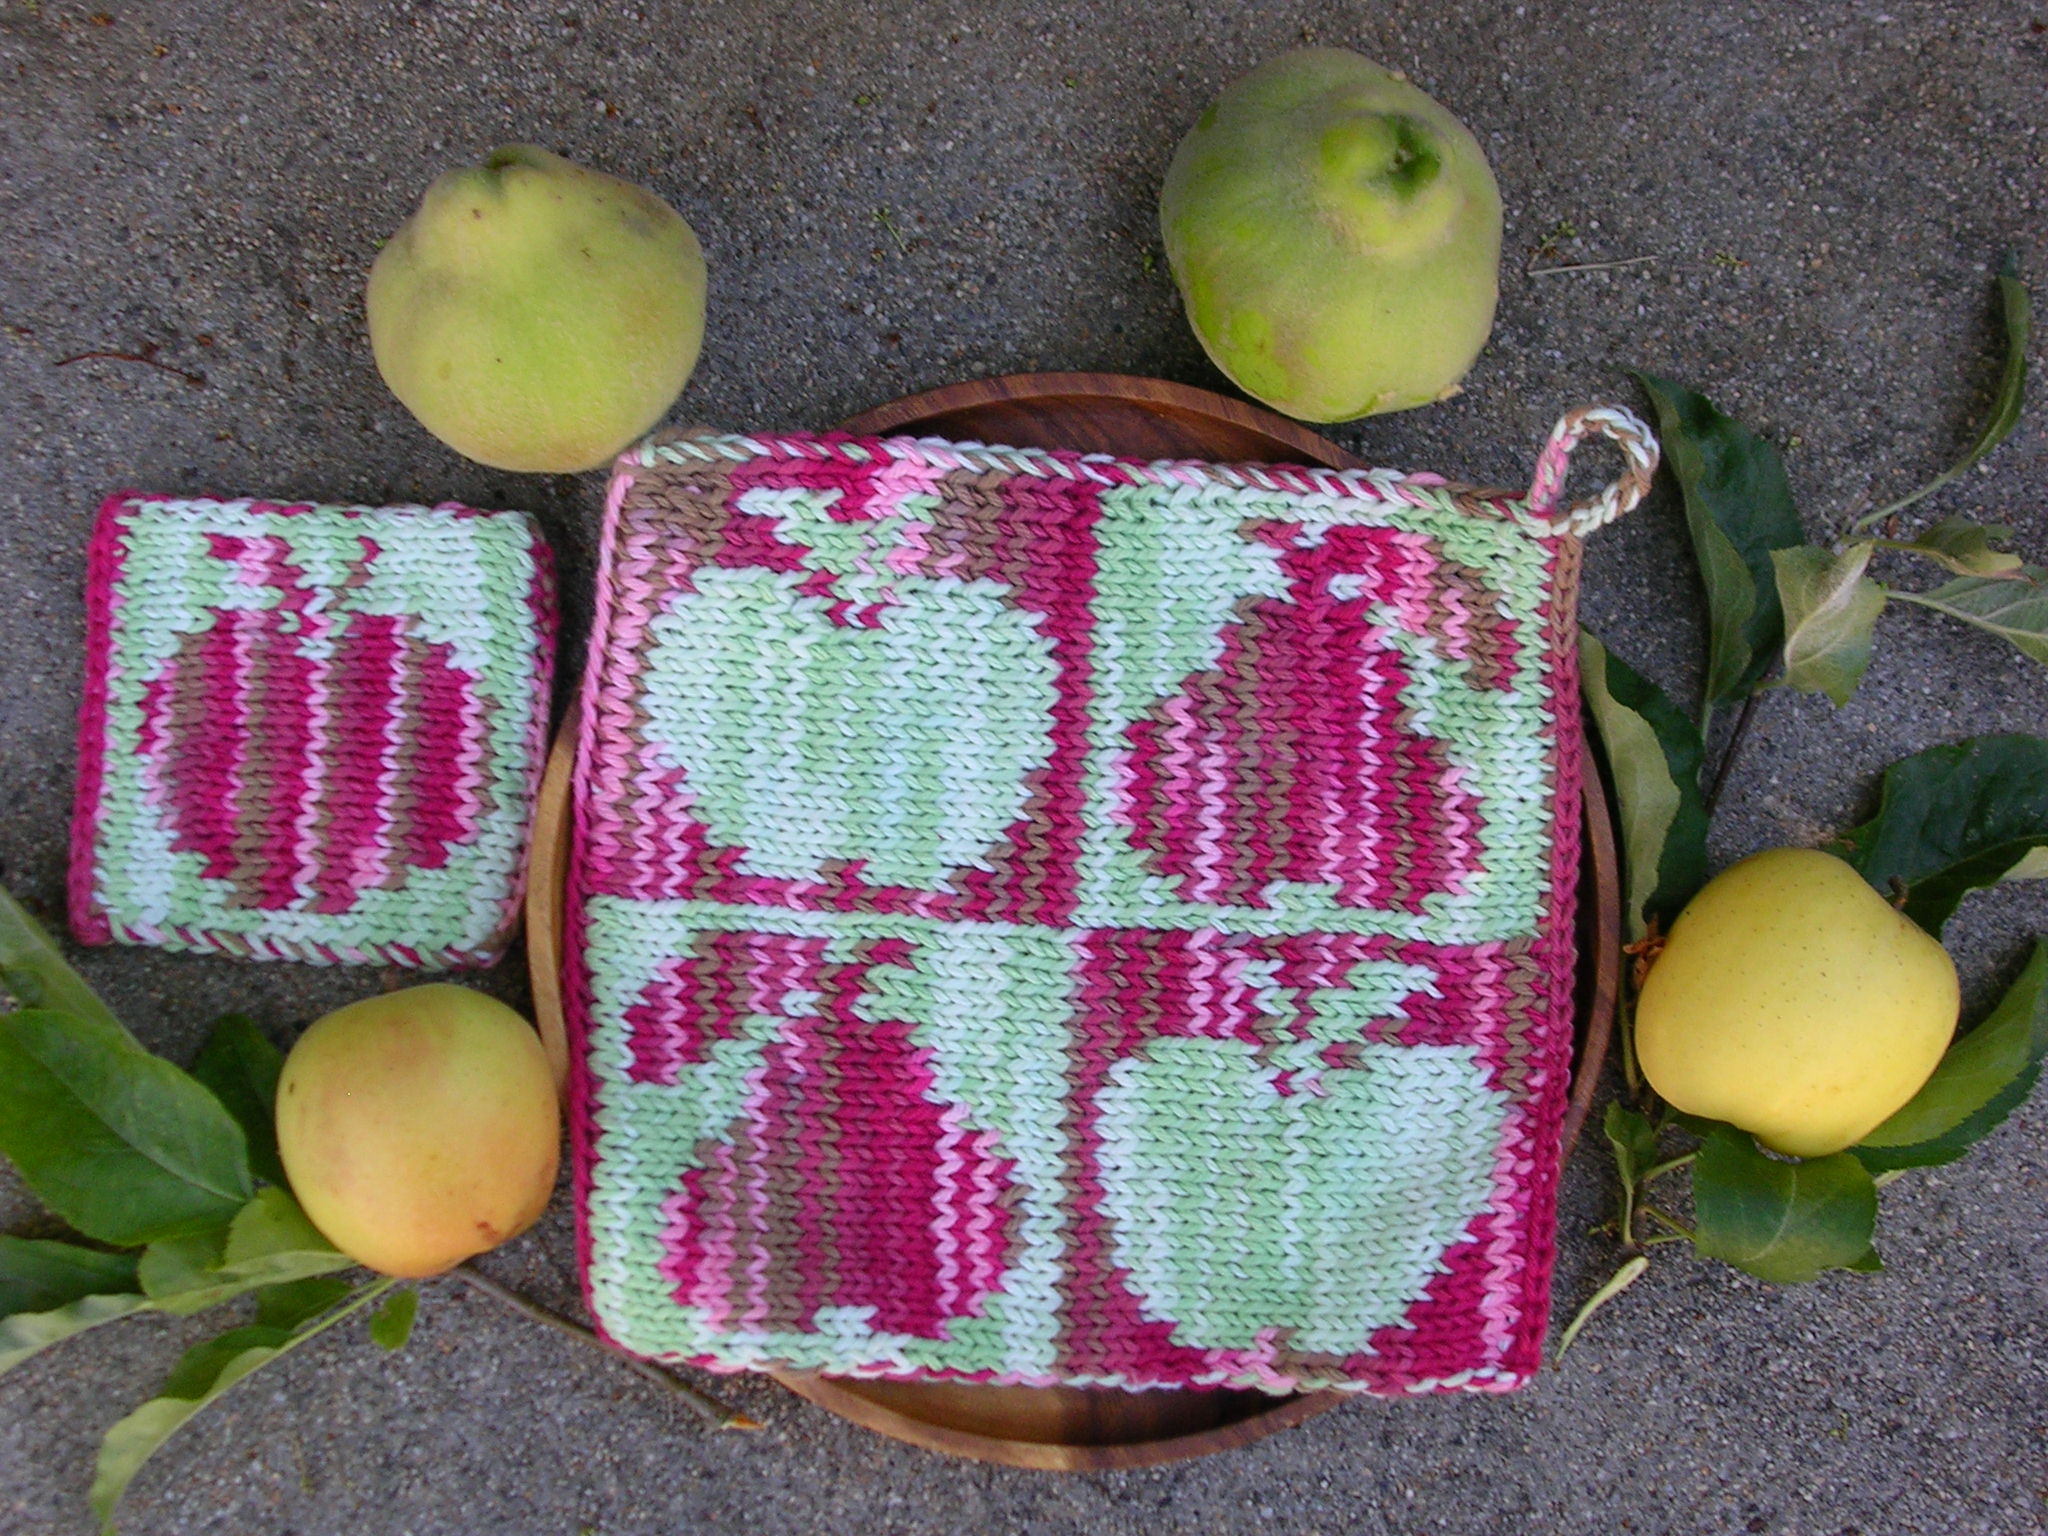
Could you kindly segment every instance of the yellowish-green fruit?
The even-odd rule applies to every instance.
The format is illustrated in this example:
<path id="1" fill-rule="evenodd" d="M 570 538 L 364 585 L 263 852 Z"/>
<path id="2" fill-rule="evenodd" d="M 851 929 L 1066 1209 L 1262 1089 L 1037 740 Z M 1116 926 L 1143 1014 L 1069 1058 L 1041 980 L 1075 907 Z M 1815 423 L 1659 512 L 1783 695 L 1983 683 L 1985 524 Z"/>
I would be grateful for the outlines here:
<path id="1" fill-rule="evenodd" d="M 1786 848 L 1756 854 L 1718 875 L 1685 907 L 1644 983 L 1636 1012 L 1635 1041 L 1642 1072 L 1656 1092 L 1678 1109 L 1748 1129 L 1777 1151 L 1801 1157 L 1822 1156 L 1855 1144 L 1909 1100 L 1932 1074 L 1953 1034 L 1959 1011 L 1958 983 L 1952 960 L 1937 942 L 1891 906 L 1844 861 L 1817 850 Z"/>
<path id="2" fill-rule="evenodd" d="M 1489 336 L 1497 298 L 1502 218 L 1499 191 L 1478 142 L 1451 113 L 1404 79 L 1345 49 L 1301 49 L 1271 60 L 1225 89 L 1181 143 L 1166 176 L 1159 205 L 1164 246 L 1192 326 L 1213 361 L 1248 393 L 1288 414 L 1311 421 L 1336 421 L 1421 405 L 1453 393 Z"/>
<path id="3" fill-rule="evenodd" d="M 431 184 L 414 216 L 385 244 L 370 273 L 365 302 L 375 360 L 389 388 L 429 431 L 467 457 L 506 470 L 565 473 L 597 468 L 659 421 L 680 394 L 700 354 L 707 275 L 700 245 L 686 221 L 654 193 L 531 146 L 513 145 L 495 150 L 482 166 L 445 173 Z"/>
<path id="4" fill-rule="evenodd" d="M 559 1113 L 551 1072 L 536 1033 L 518 1013 L 488 996 L 451 984 L 428 984 L 358 1002 L 322 1017 L 303 1034 L 286 1060 L 275 1101 L 279 1152 L 293 1191 L 315 1226 L 345 1255 L 386 1274 L 413 1278 L 437 1274 L 520 1233 L 536 1220 L 551 1198 L 558 1163 Z"/>

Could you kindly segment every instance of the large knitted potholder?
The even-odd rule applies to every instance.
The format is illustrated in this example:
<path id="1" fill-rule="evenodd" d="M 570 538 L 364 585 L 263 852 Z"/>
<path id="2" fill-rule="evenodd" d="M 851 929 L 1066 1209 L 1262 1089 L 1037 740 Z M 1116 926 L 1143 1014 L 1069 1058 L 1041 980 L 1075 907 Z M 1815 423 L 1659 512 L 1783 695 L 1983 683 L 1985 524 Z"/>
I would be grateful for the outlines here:
<path id="1" fill-rule="evenodd" d="M 1430 475 L 1125 460 L 899 438 L 704 436 L 650 444 L 622 458 L 612 481 L 579 739 L 568 952 L 577 1184 L 588 1299 L 606 1334 L 641 1355 L 711 1365 L 1027 1383 L 1399 1390 L 1512 1388 L 1535 1370 L 1546 1320 L 1559 1133 L 1569 1066 L 1580 742 L 1573 644 L 1577 536 L 1636 504 L 1656 458 L 1647 430 L 1622 410 L 1594 409 L 1561 421 L 1526 496 L 1466 492 Z M 1599 497 L 1559 511 L 1566 458 L 1589 430 L 1620 444 L 1628 472 Z"/>
<path id="2" fill-rule="evenodd" d="M 519 911 L 530 815 L 542 757 L 556 624 L 549 549 L 527 515 L 457 506 L 355 507 L 121 493 L 103 503 L 89 554 L 87 676 L 80 725 L 70 893 L 72 929 L 83 942 L 117 941 L 242 956 L 439 968 L 496 960 Z"/>

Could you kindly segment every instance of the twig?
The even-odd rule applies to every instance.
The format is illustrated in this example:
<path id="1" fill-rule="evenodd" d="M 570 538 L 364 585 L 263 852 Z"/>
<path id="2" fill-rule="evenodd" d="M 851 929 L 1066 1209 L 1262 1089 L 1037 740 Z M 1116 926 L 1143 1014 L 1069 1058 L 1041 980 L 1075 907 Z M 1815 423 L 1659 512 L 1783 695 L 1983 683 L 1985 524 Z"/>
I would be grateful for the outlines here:
<path id="1" fill-rule="evenodd" d="M 1600 1287 L 1571 1320 L 1560 1337 L 1554 1360 L 1560 1363 L 1593 1314 L 1640 1278 L 1650 1265 L 1647 1256 L 1638 1254 L 1625 1262 L 1611 1279 Z"/>
<path id="2" fill-rule="evenodd" d="M 207 381 L 203 374 L 188 371 L 162 361 L 158 357 L 160 348 L 151 342 L 138 351 L 95 350 L 84 352 L 58 360 L 52 366 L 62 367 L 89 360 L 108 360 L 145 365 L 182 379 L 190 388 L 204 387 Z"/>
<path id="3" fill-rule="evenodd" d="M 1619 270 L 1652 263 L 1659 258 L 1652 254 L 1617 261 L 1593 263 L 1581 263 L 1528 268 L 1525 275 L 1532 277 L 1546 275 Z"/>
<path id="4" fill-rule="evenodd" d="M 1724 783 L 1745 739 L 1750 722 L 1761 697 L 1761 693 L 1753 692 L 1745 699 L 1728 742 L 1712 781 L 1704 796 L 1704 809 L 1710 817 L 1717 804 Z"/>
<path id="5" fill-rule="evenodd" d="M 494 1281 L 467 1263 L 449 1272 L 477 1290 L 533 1320 L 553 1328 L 622 1362 L 630 1369 L 672 1392 L 715 1428 L 750 1431 L 763 1428 L 757 1420 L 651 1364 L 613 1348 L 591 1330 L 544 1307 Z"/>

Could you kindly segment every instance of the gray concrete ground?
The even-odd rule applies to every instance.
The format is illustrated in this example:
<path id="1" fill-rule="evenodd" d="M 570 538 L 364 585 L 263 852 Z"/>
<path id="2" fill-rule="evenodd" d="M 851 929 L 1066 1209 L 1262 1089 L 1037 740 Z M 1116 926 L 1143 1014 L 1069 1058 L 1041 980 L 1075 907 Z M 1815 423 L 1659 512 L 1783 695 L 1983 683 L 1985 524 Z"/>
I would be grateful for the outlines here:
<path id="1" fill-rule="evenodd" d="M 601 481 L 504 475 L 462 461 L 425 435 L 384 391 L 369 360 L 359 299 L 367 263 L 436 171 L 526 139 L 658 189 L 695 224 L 715 272 L 708 346 L 679 414 L 729 425 L 814 426 L 917 387 L 1028 368 L 1110 369 L 1224 387 L 1189 336 L 1157 250 L 1153 197 L 1177 136 L 1227 78 L 1303 39 L 1349 45 L 1409 73 L 1474 127 L 1505 188 L 1509 250 L 1497 333 L 1460 399 L 1334 434 L 1374 460 L 1514 484 L 1554 415 L 1574 402 L 1632 395 L 1632 365 L 1691 381 L 1780 443 L 1815 533 L 1940 468 L 1967 440 L 1994 367 L 1988 273 L 2006 249 L 2048 290 L 2048 12 L 2030 0 L 1730 5 L 1672 0 L 1213 5 L 1074 0 L 1019 5 L 436 3 L 151 4 L 6 0 L 0 17 L 0 761 L 0 877 L 46 908 L 59 900 L 80 664 L 82 548 L 96 499 L 112 486 L 526 506 L 545 519 L 582 603 Z M 172 1442 L 131 1492 L 123 1528 L 139 1533 L 1028 1531 L 2020 1533 L 2048 1528 L 2048 1107 L 2035 1104 L 1962 1165 L 1910 1177 L 1884 1194 L 1885 1276 L 1777 1290 L 1669 1251 L 1562 1367 L 1511 1399 L 1356 1403 L 1252 1449 L 1160 1471 L 1065 1478 L 948 1462 L 866 1434 L 759 1382 L 730 1388 L 767 1432 L 714 1438 L 635 1377 L 444 1283 L 430 1285 L 416 1342 L 395 1359 L 336 1335 L 254 1380 Z M 1875 770 L 1903 752 L 1977 731 L 2043 727 L 2048 675 L 1997 642 L 1915 611 L 1894 611 L 1854 703 L 1772 695 L 1730 788 L 1716 853 L 1816 839 L 1866 808 Z M 96 1435 L 164 1372 L 197 1327 L 152 1320 L 76 1340 L 0 1382 L 0 1530 L 80 1533 Z M 281 1039 L 372 977 L 118 951 L 79 961 L 154 1048 L 185 1054 L 217 1011 L 242 1008 Z M 1590 548 L 1584 612 L 1613 645 L 1684 697 L 1696 674 L 1700 608 L 1675 503 L 1664 493 Z M 1986 468 L 1930 506 L 2010 522 L 2031 559 L 2048 558 L 2048 399 Z M 2048 919 L 2038 884 L 1974 898 L 1955 933 L 1970 999 L 1981 1007 Z M 1589 1144 L 1567 1171 L 1557 1286 L 1561 1317 L 1617 1262 L 1587 1230 L 1609 1199 L 1610 1172 Z M 573 1307 L 571 1232 L 561 1208 L 492 1270 Z M 59 359 L 149 346 L 203 387 L 137 364 Z M 1655 259 L 1620 271 L 1528 277 L 1542 263 Z M 0 1185 L 0 1218 L 29 1210 L 14 1183 Z M 518 1000 L 516 967 L 488 983 Z"/>

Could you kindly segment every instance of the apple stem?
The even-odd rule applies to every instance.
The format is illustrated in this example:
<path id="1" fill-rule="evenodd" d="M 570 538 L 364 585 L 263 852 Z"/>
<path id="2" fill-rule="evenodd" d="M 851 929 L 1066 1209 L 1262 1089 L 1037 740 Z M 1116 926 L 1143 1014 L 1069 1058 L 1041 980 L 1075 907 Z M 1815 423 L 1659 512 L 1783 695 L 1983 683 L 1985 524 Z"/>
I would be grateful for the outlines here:
<path id="1" fill-rule="evenodd" d="M 468 1263 L 449 1271 L 477 1291 L 526 1316 L 598 1350 L 677 1396 L 714 1428 L 749 1431 L 762 1429 L 759 1421 L 648 1362 L 628 1354 L 607 1343 L 592 1330 L 554 1312 L 487 1277 Z"/>
<path id="2" fill-rule="evenodd" d="M 1553 1359 L 1560 1363 L 1594 1313 L 1635 1282 L 1647 1270 L 1649 1263 L 1647 1256 L 1639 1254 L 1626 1261 L 1616 1273 L 1589 1298 L 1563 1331 Z"/>
<path id="3" fill-rule="evenodd" d="M 1660 1223 L 1676 1235 L 1691 1239 L 1694 1235 L 1693 1230 L 1657 1208 L 1645 1202 L 1639 1202 L 1637 1208 L 1640 1213 Z"/>
<path id="4" fill-rule="evenodd" d="M 1653 1180 L 1677 1169 L 1688 1165 L 1696 1160 L 1698 1152 L 1692 1151 L 1653 1166 L 1638 1176 L 1638 1186 L 1646 1185 Z"/>

